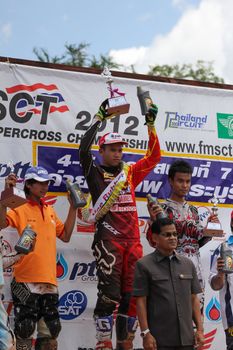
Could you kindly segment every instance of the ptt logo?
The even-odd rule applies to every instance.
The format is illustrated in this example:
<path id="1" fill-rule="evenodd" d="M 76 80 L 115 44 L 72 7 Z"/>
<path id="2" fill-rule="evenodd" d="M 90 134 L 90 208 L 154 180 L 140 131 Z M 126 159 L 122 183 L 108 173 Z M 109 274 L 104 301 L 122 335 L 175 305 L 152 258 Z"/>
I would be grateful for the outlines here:
<path id="1" fill-rule="evenodd" d="M 145 235 L 146 235 L 148 228 L 148 222 L 149 216 L 144 216 L 146 217 L 141 216 L 140 218 L 139 216 L 139 224 L 140 234 Z"/>
<path id="2" fill-rule="evenodd" d="M 68 273 L 68 265 L 66 260 L 63 254 L 61 253 L 57 253 L 56 259 L 57 275 L 57 279 L 60 281 L 64 280 L 66 277 Z"/>
<path id="3" fill-rule="evenodd" d="M 13 171 L 14 173 L 18 178 L 17 182 L 23 181 L 21 180 L 24 179 L 26 171 L 27 171 L 30 166 L 30 163 L 23 163 L 21 160 L 20 162 L 14 163 L 13 166 Z M 11 166 L 9 166 L 9 163 L 0 163 L 0 178 L 8 176 L 12 171 Z"/>
<path id="4" fill-rule="evenodd" d="M 191 129 L 197 129 L 199 130 L 203 129 L 207 122 L 207 115 L 204 115 L 196 116 L 190 113 L 185 114 L 181 114 L 177 112 L 167 112 L 169 111 L 165 112 L 166 116 L 166 120 L 164 129 L 170 128 Z"/>
<path id="5" fill-rule="evenodd" d="M 214 322 L 218 322 L 221 321 L 220 303 L 219 302 L 216 298 L 217 297 L 213 297 L 210 301 L 206 307 L 206 311 L 205 311 L 207 319 L 210 321 Z"/>
<path id="6" fill-rule="evenodd" d="M 60 298 L 59 303 L 59 307 L 58 307 L 60 318 L 64 320 L 72 320 L 80 316 L 85 310 L 87 306 L 87 298 L 85 294 L 81 291 L 77 290 L 73 290 L 66 293 Z"/>
<path id="7" fill-rule="evenodd" d="M 69 109 L 65 102 L 63 97 L 55 84 L 50 84 L 36 83 L 31 85 L 20 84 L 5 88 L 6 92 L 1 90 L 0 92 L 2 103 L 0 103 L 1 115 L 1 120 L 5 118 L 7 114 L 16 122 L 21 124 L 26 123 L 30 120 L 33 115 L 40 117 L 40 124 L 47 124 L 47 119 L 49 114 L 55 113 L 63 113 L 69 111 Z"/>
<path id="8" fill-rule="evenodd" d="M 69 279 L 69 280 L 73 281 L 79 279 L 80 279 L 85 282 L 90 282 L 97 281 L 96 270 L 96 263 L 97 262 L 93 261 L 89 263 L 81 262 L 76 262 L 73 266 Z"/>

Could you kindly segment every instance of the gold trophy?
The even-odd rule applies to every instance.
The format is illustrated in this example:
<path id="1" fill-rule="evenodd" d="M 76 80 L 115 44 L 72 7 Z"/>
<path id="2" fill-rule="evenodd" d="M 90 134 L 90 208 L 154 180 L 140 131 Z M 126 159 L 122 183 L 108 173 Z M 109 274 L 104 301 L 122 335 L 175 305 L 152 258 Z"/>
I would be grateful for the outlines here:
<path id="1" fill-rule="evenodd" d="M 114 89 L 112 85 L 113 81 L 111 73 L 107 66 L 100 75 L 106 79 L 106 84 L 108 85 L 108 89 L 110 93 L 110 98 L 108 98 L 108 104 L 107 111 L 109 115 L 114 113 L 116 115 L 125 114 L 129 112 L 129 110 L 130 104 L 128 104 L 125 97 L 125 93 L 120 92 L 117 87 Z"/>
<path id="2" fill-rule="evenodd" d="M 223 230 L 220 222 L 217 223 L 213 222 L 208 222 L 207 226 L 204 230 L 204 236 L 217 237 L 221 237 L 224 235 L 224 231 Z M 218 198 L 215 195 L 210 201 L 212 204 L 213 202 L 212 213 L 213 215 L 217 215 L 218 217 L 218 210 L 217 205 L 219 202 Z"/>
<path id="3" fill-rule="evenodd" d="M 25 193 L 23 190 L 19 189 L 14 186 L 10 186 L 1 192 L 0 204 L 1 204 L 12 209 L 24 204 L 27 202 L 26 198 Z M 14 168 L 13 163 L 11 160 L 8 164 L 8 168 L 9 166 L 12 174 L 14 172 Z"/>

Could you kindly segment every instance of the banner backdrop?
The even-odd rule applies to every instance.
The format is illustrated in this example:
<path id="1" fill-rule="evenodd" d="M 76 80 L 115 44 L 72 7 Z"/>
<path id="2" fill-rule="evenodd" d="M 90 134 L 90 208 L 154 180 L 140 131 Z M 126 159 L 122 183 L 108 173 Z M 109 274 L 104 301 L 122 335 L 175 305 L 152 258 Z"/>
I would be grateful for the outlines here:
<path id="1" fill-rule="evenodd" d="M 145 254 L 151 251 L 145 237 L 147 213 L 145 198 L 146 194 L 150 193 L 161 200 L 169 196 L 169 187 L 167 177 L 169 166 L 175 158 L 183 158 L 189 161 L 194 169 L 191 189 L 187 199 L 198 207 L 201 221 L 205 225 L 211 206 L 210 200 L 215 195 L 220 199 L 219 214 L 225 233 L 230 234 L 229 225 L 233 199 L 233 169 L 232 156 L 233 122 L 232 91 L 228 90 L 164 83 L 153 81 L 114 77 L 114 85 L 127 94 L 126 98 L 130 105 L 130 112 L 102 124 L 93 146 L 93 154 L 99 162 L 97 142 L 99 137 L 109 131 L 120 132 L 129 143 L 123 159 L 127 162 L 136 162 L 146 151 L 148 140 L 147 132 L 136 95 L 136 87 L 140 85 L 143 89 L 148 90 L 159 109 L 156 126 L 162 149 L 162 160 L 142 183 L 136 188 L 137 202 L 140 220 L 141 236 Z M 65 180 L 77 181 L 85 192 L 87 187 L 79 162 L 78 149 L 81 138 L 91 123 L 92 117 L 100 104 L 108 95 L 106 85 L 101 75 L 4 63 L 0 63 L 0 144 L 1 148 L 0 171 L 0 189 L 4 188 L 4 179 L 10 172 L 10 162 L 13 162 L 15 172 L 21 180 L 30 165 L 41 165 L 48 169 L 56 181 L 51 187 L 47 200 L 55 208 L 61 219 L 65 219 L 68 208 L 65 190 Z M 69 244 L 58 242 L 57 264 L 60 298 L 59 310 L 62 323 L 62 331 L 59 337 L 59 349 L 78 349 L 95 348 L 95 334 L 92 315 L 96 299 L 96 269 L 91 250 L 91 244 L 93 237 L 93 226 L 87 225 L 77 217 L 77 226 Z M 218 294 L 210 289 L 208 282 L 210 259 L 212 252 L 222 241 L 214 239 L 201 249 L 204 271 L 206 279 L 205 324 L 206 343 L 203 349 L 220 350 L 225 348 L 225 336 L 222 328 Z M 3 231 L 6 252 L 11 252 L 18 235 L 11 228 Z M 9 287 L 13 270 L 9 269 L 5 273 L 6 284 L 4 298 L 8 312 L 13 313 Z M 142 348 L 141 340 L 137 333 L 135 347 Z"/>

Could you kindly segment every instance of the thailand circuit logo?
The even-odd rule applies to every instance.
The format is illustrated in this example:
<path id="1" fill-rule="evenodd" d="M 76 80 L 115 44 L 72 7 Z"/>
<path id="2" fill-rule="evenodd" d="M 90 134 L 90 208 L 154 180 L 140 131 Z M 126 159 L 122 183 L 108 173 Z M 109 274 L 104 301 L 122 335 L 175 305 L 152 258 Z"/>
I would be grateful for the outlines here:
<path id="1" fill-rule="evenodd" d="M 58 307 L 60 318 L 64 320 L 72 320 L 80 316 L 85 310 L 87 306 L 87 298 L 85 294 L 81 291 L 77 290 L 73 290 L 66 293 L 60 298 L 59 303 L 59 307 Z"/>
<path id="2" fill-rule="evenodd" d="M 205 313 L 208 320 L 213 322 L 217 322 L 221 321 L 220 303 L 219 302 L 216 298 L 217 297 L 213 297 L 210 301 L 206 307 L 206 309 Z"/>
<path id="3" fill-rule="evenodd" d="M 190 113 L 185 114 L 181 114 L 177 112 L 167 112 L 169 111 L 165 112 L 166 116 L 166 120 L 164 129 L 170 128 L 181 129 L 190 129 L 188 130 L 196 129 L 200 130 L 204 128 L 207 123 L 208 116 L 204 115 L 196 116 Z"/>
<path id="4" fill-rule="evenodd" d="M 64 256 L 62 253 L 57 253 L 56 259 L 57 277 L 58 280 L 61 281 L 65 279 L 68 273 L 68 265 Z"/>

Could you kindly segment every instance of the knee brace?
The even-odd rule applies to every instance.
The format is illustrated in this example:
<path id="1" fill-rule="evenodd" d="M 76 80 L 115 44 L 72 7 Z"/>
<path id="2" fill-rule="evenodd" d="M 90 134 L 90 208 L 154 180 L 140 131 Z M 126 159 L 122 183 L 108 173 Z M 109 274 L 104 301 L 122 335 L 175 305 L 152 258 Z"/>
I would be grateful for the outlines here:
<path id="1" fill-rule="evenodd" d="M 129 339 L 133 340 L 136 330 L 137 330 L 138 322 L 137 318 L 133 317 L 130 317 L 126 315 L 118 314 L 116 318 L 116 333 L 117 341 L 122 342 Z"/>
<path id="2" fill-rule="evenodd" d="M 54 319 L 44 319 L 45 323 L 49 330 L 52 338 L 54 339 L 57 338 L 61 330 L 61 326 L 60 319 L 56 319 L 58 318 Z"/>
<path id="3" fill-rule="evenodd" d="M 25 320 L 19 321 L 15 323 L 15 332 L 16 338 L 26 339 L 31 337 L 33 334 L 35 330 L 36 323 L 32 319 L 26 318 Z"/>
<path id="4" fill-rule="evenodd" d="M 58 301 L 58 295 L 56 294 L 45 294 L 43 298 L 43 304 L 44 310 L 43 315 L 44 321 L 50 332 L 51 336 L 51 338 L 57 338 L 61 330 L 61 326 L 59 316 L 57 305 Z"/>
<path id="5" fill-rule="evenodd" d="M 31 350 L 32 348 L 32 339 L 17 339 L 16 342 L 16 350 Z"/>
<path id="6" fill-rule="evenodd" d="M 98 341 L 100 341 L 111 340 L 112 336 L 113 321 L 113 317 L 111 314 L 110 316 L 106 316 L 102 317 L 94 316 L 95 325 L 96 327 L 96 337 Z"/>
<path id="7" fill-rule="evenodd" d="M 58 346 L 57 341 L 56 339 L 48 338 L 37 338 L 36 341 L 35 346 L 35 350 L 57 350 Z"/>
<path id="8" fill-rule="evenodd" d="M 94 313 L 95 316 L 105 316 L 112 315 L 118 303 L 118 301 L 114 300 L 107 296 L 102 294 L 103 293 L 99 293 Z"/>

